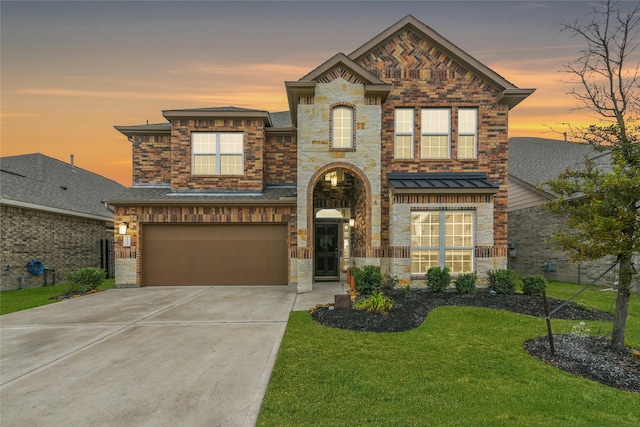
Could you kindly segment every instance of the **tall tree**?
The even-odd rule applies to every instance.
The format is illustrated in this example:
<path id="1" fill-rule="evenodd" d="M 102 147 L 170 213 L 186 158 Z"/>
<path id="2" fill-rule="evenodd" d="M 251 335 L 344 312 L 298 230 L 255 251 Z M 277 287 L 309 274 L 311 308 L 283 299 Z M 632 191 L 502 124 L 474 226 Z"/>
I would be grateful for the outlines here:
<path id="1" fill-rule="evenodd" d="M 560 197 L 545 206 L 550 212 L 567 214 L 567 224 L 573 231 L 559 231 L 554 237 L 556 245 L 568 252 L 573 261 L 592 260 L 607 255 L 616 255 L 618 262 L 618 289 L 611 344 L 618 351 L 623 350 L 629 299 L 636 272 L 633 258 L 640 253 L 640 124 L 639 46 L 640 42 L 640 3 L 622 4 L 608 0 L 597 5 L 589 15 L 570 24 L 563 24 L 562 31 L 585 44 L 575 61 L 567 65 L 566 72 L 576 80 L 577 86 L 571 93 L 579 103 L 579 107 L 593 111 L 599 116 L 599 123 L 583 128 L 571 127 L 573 136 L 592 145 L 595 150 L 602 152 L 601 161 L 586 160 L 583 169 L 565 171 L 556 179 L 545 184 Z"/>

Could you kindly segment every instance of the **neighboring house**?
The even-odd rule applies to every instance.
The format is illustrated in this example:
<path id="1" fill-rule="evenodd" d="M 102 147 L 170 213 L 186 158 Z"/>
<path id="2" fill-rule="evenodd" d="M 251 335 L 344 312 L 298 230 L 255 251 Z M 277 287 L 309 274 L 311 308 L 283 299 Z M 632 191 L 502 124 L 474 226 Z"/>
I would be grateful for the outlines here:
<path id="1" fill-rule="evenodd" d="M 522 276 L 534 274 L 544 274 L 548 279 L 553 280 L 587 283 L 596 279 L 610 267 L 615 260 L 614 256 L 604 257 L 595 261 L 571 263 L 566 253 L 554 247 L 550 240 L 552 235 L 559 230 L 567 229 L 565 215 L 552 214 L 539 208 L 557 195 L 538 188 L 547 181 L 557 179 L 560 173 L 568 169 L 576 170 L 583 167 L 585 158 L 591 158 L 599 167 L 608 168 L 610 164 L 610 152 L 597 152 L 588 144 L 540 138 L 511 138 L 509 142 L 509 240 L 512 250 L 508 265 Z M 598 282 L 611 285 L 616 280 L 615 268 Z M 553 266 L 555 271 L 543 268 L 544 262 Z"/>
<path id="2" fill-rule="evenodd" d="M 133 186 L 109 202 L 115 206 L 116 227 L 126 226 L 126 233 L 116 236 L 116 282 L 118 286 L 172 285 L 296 285 L 299 292 L 311 291 L 316 281 L 345 280 L 348 266 L 379 265 L 383 273 L 398 277 L 401 284 L 422 284 L 430 266 L 449 266 L 454 273 L 477 271 L 483 280 L 487 270 L 507 267 L 507 163 L 509 110 L 530 95 L 535 89 L 519 89 L 412 16 L 407 16 L 348 55 L 338 53 L 297 81 L 285 82 L 290 111 L 277 113 L 232 107 L 184 109 L 162 111 L 168 123 L 115 127 L 131 141 L 133 154 Z"/>
<path id="3" fill-rule="evenodd" d="M 13 289 L 23 286 L 30 287 L 52 284 L 54 280 L 63 280 L 68 273 L 79 268 L 95 267 L 114 271 L 113 255 L 108 251 L 113 244 L 113 212 L 104 201 L 125 189 L 121 184 L 80 168 L 68 163 L 37 153 L 0 158 L 0 279 L 1 289 Z M 42 274 L 33 275 L 29 272 L 29 263 L 33 272 Z"/>

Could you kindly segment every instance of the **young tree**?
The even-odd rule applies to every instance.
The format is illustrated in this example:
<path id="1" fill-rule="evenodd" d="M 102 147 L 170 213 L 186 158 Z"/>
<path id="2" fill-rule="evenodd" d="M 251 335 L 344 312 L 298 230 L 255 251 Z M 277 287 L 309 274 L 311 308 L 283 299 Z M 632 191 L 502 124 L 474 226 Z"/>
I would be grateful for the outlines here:
<path id="1" fill-rule="evenodd" d="M 591 110 L 599 115 L 600 123 L 583 128 L 571 127 L 573 136 L 592 145 L 596 151 L 602 152 L 601 161 L 585 160 L 584 167 L 577 171 L 568 170 L 546 185 L 559 197 L 545 206 L 550 212 L 567 214 L 567 224 L 574 230 L 558 232 L 554 237 L 555 243 L 569 254 L 572 261 L 591 260 L 607 255 L 616 255 L 618 262 L 618 289 L 611 345 L 616 350 L 623 350 L 629 299 L 636 271 L 633 264 L 634 256 L 640 253 L 640 128 L 638 120 L 640 109 L 640 88 L 638 51 L 640 27 L 640 3 L 634 4 L 625 12 L 617 2 L 605 1 L 594 8 L 590 15 L 571 24 L 564 24 L 561 30 L 586 43 L 576 60 L 567 66 L 566 71 L 575 78 L 579 87 L 570 93 L 579 101 L 579 107 Z"/>

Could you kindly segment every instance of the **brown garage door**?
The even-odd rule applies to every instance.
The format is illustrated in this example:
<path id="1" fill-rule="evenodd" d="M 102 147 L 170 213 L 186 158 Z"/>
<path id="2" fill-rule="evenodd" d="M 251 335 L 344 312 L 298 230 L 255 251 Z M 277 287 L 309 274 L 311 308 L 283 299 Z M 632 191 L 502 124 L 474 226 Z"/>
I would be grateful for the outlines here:
<path id="1" fill-rule="evenodd" d="M 183 224 L 179 225 L 154 224 L 142 226 L 142 241 L 142 284 L 146 286 L 177 285 L 286 285 L 288 281 L 287 266 L 287 226 L 278 224 L 222 225 Z"/>

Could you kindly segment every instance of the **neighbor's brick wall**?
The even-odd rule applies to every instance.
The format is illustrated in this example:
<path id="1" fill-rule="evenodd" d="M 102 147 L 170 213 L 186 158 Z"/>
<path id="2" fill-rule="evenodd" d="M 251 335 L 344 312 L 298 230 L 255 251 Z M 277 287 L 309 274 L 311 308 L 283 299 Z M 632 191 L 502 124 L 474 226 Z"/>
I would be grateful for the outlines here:
<path id="1" fill-rule="evenodd" d="M 264 121 L 260 119 L 176 119 L 172 121 L 171 140 L 171 188 L 175 190 L 253 190 L 262 191 L 264 184 L 263 178 L 264 170 L 263 166 L 265 143 Z M 195 176 L 191 174 L 191 132 L 244 132 L 244 176 Z"/>
<path id="2" fill-rule="evenodd" d="M 170 166 L 171 142 L 171 136 L 168 134 L 160 134 L 156 135 L 148 135 L 136 136 L 132 138 L 132 180 L 133 184 L 169 184 L 171 168 Z"/>
<path id="3" fill-rule="evenodd" d="M 498 91 L 449 58 L 408 29 L 397 34 L 384 45 L 358 60 L 359 64 L 392 86 L 392 90 L 382 107 L 382 194 L 388 194 L 389 186 L 385 176 L 389 172 L 486 172 L 490 180 L 500 184 L 500 190 L 493 198 L 494 208 L 494 226 L 496 251 L 503 252 L 507 239 L 507 210 L 508 106 L 498 104 Z M 420 109 L 424 107 L 451 107 L 452 145 L 451 159 L 443 160 L 420 160 Z M 457 111 L 458 107 L 478 107 L 478 158 L 469 160 L 457 160 Z M 396 107 L 415 107 L 414 125 L 414 159 L 395 160 L 393 155 L 394 143 L 394 111 Z M 382 200 L 382 246 L 389 246 L 389 200 L 385 196 Z"/>
<path id="4" fill-rule="evenodd" d="M 87 267 L 101 267 L 100 239 L 113 240 L 113 224 L 102 221 L 4 205 L 0 205 L 0 247 L 0 289 L 18 289 L 20 282 L 15 276 L 24 276 L 26 287 L 34 287 L 43 286 L 44 276 L 31 276 L 26 267 L 27 263 L 34 259 L 40 260 L 46 268 L 55 268 L 57 282 L 63 281 L 68 273 L 77 269 Z M 10 276 L 5 273 L 5 265 L 11 265 Z M 52 280 L 51 273 L 48 278 L 50 285 Z"/>
<path id="5" fill-rule="evenodd" d="M 296 136 L 295 133 L 291 135 L 273 135 L 267 134 L 264 155 L 264 178 L 265 184 L 296 184 L 297 180 L 297 149 Z"/>
<path id="6" fill-rule="evenodd" d="M 540 265 L 546 260 L 552 261 L 557 267 L 556 272 L 545 273 L 548 280 L 589 283 L 602 274 L 616 259 L 611 256 L 592 261 L 580 263 L 580 278 L 578 272 L 578 263 L 570 263 L 567 254 L 553 246 L 550 240 L 555 232 L 566 228 L 565 216 L 546 212 L 536 207 L 519 210 L 509 213 L 509 238 L 514 242 L 516 257 L 509 259 L 509 267 L 517 271 L 521 277 L 534 274 L 545 274 Z M 615 268 L 597 283 L 610 286 L 615 280 Z"/>

